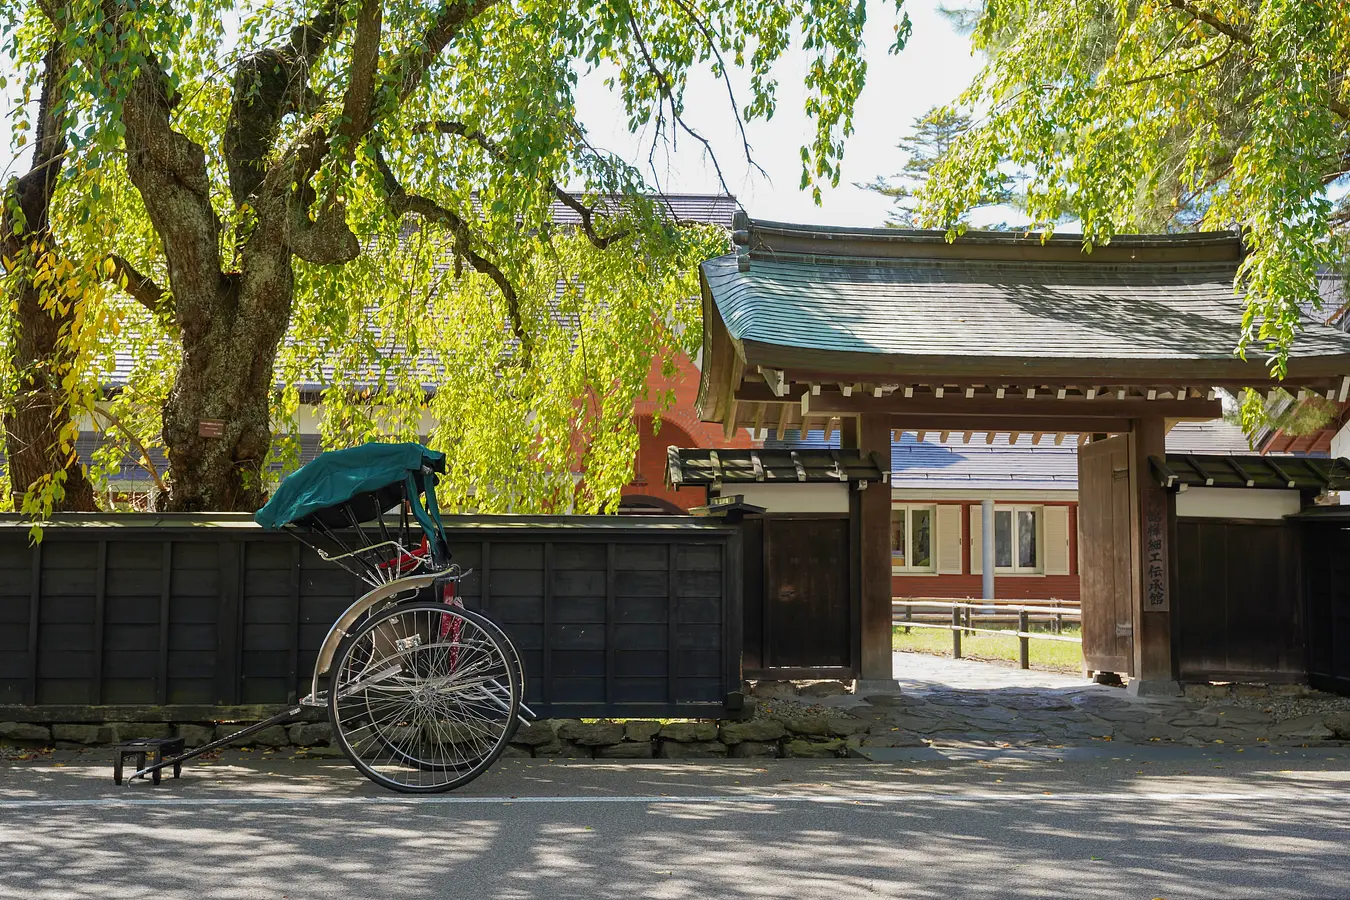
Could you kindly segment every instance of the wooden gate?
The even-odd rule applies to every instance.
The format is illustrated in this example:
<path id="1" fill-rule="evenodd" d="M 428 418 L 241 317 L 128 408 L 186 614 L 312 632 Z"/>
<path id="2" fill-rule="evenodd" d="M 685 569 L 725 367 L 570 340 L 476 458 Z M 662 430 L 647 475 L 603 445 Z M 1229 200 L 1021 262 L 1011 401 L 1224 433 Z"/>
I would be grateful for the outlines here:
<path id="1" fill-rule="evenodd" d="M 1262 523 L 1211 519 L 1180 519 L 1177 524 L 1176 564 L 1178 601 L 1173 610 L 1179 675 L 1183 681 L 1301 681 L 1305 675 L 1303 608 L 1296 575 L 1295 536 L 1292 529 L 1279 521 Z"/>
<path id="2" fill-rule="evenodd" d="M 1350 695 L 1350 528 L 1343 522 L 1308 524 L 1301 530 L 1307 625 L 1307 660 L 1308 682 L 1315 688 Z"/>
<path id="3" fill-rule="evenodd" d="M 745 675 L 754 678 L 853 677 L 856 673 L 852 642 L 854 611 L 850 546 L 850 520 L 846 517 L 768 517 L 743 523 L 746 551 L 746 580 Z"/>
<path id="4" fill-rule="evenodd" d="M 1133 585 L 1131 483 L 1131 435 L 1091 442 L 1079 448 L 1079 563 L 1082 621 L 1082 643 L 1085 665 L 1089 670 L 1133 674 L 1134 594 Z"/>

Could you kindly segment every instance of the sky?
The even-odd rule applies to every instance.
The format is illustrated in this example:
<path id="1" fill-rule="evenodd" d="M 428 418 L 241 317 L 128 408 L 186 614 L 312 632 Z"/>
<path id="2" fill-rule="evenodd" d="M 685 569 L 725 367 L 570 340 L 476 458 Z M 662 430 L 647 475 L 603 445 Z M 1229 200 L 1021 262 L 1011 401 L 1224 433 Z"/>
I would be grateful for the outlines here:
<path id="1" fill-rule="evenodd" d="M 778 109 L 772 120 L 749 123 L 746 127 L 754 161 L 766 171 L 767 179 L 747 165 L 724 85 L 705 73 L 690 82 L 686 103 L 688 123 L 711 141 L 730 189 L 753 218 L 835 225 L 877 226 L 884 223 L 891 200 L 853 185 L 898 172 L 905 161 L 895 145 L 918 116 L 957 97 L 980 69 L 981 59 L 972 55 L 968 39 L 956 33 L 938 11 L 936 0 L 906 0 L 914 31 L 905 50 L 890 56 L 897 18 L 892 3 L 869 2 L 866 36 L 867 83 L 855 109 L 855 132 L 846 141 L 839 187 L 824 189 L 821 206 L 815 206 L 810 193 L 798 190 L 801 170 L 800 149 L 813 135 L 813 127 L 802 110 L 807 55 L 795 48 L 780 60 L 775 72 L 779 80 Z M 616 99 L 603 84 L 604 72 L 584 76 L 579 94 L 579 114 L 595 143 L 636 163 L 650 177 L 647 155 L 651 134 L 630 135 Z M 680 141 L 673 154 L 658 157 L 661 185 L 666 191 L 717 192 L 720 188 L 714 167 L 703 159 L 703 147 L 687 138 Z M 741 78 L 732 78 L 743 106 L 748 93 Z M 985 209 L 989 221 L 1003 221 L 1007 213 Z"/>
<path id="2" fill-rule="evenodd" d="M 916 118 L 933 106 L 952 101 L 979 71 L 980 60 L 971 53 L 968 39 L 957 34 L 937 10 L 939 0 L 907 0 L 906 9 L 914 26 L 908 46 L 897 55 L 889 54 L 897 18 L 893 2 L 869 1 L 865 41 L 868 68 L 866 85 L 855 110 L 855 131 L 846 141 L 839 187 L 823 189 L 822 204 L 817 208 L 809 192 L 800 191 L 800 148 L 810 140 L 814 129 L 802 109 L 807 55 L 795 47 L 780 59 L 774 71 L 779 83 L 778 108 L 772 120 L 746 124 L 753 157 L 768 177 L 747 165 L 725 86 L 704 70 L 692 78 L 686 96 L 686 122 L 711 142 L 729 187 L 752 218 L 832 225 L 876 226 L 884 224 L 891 200 L 853 185 L 898 172 L 905 161 L 895 145 Z M 651 133 L 629 134 L 621 104 L 605 85 L 605 71 L 583 73 L 578 96 L 579 116 L 595 145 L 619 154 L 637 165 L 650 180 L 653 176 L 648 160 Z M 674 148 L 657 153 L 659 185 L 667 192 L 719 193 L 716 171 L 697 142 L 682 136 Z M 12 155 L 8 116 L 0 126 L 0 175 L 6 178 L 27 168 L 26 153 L 16 160 Z M 743 75 L 733 71 L 732 80 L 742 106 L 749 97 Z M 7 56 L 0 55 L 0 76 L 8 76 L 10 96 L 16 83 Z M 996 210 L 983 210 L 989 221 L 1001 221 L 1007 214 Z M 978 213 L 971 218 L 976 225 L 984 221 Z"/>

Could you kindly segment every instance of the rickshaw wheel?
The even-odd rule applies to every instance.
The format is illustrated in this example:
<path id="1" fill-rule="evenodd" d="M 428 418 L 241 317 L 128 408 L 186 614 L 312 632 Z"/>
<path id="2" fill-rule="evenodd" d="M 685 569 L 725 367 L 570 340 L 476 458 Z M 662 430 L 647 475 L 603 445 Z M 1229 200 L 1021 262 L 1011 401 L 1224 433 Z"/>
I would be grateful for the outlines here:
<path id="1" fill-rule="evenodd" d="M 414 600 L 376 612 L 341 643 L 331 667 L 328 697 L 330 718 L 340 746 L 356 767 L 375 783 L 399 792 L 430 793 L 450 790 L 471 781 L 494 763 L 510 740 L 522 693 L 517 657 L 497 627 L 486 627 L 481 616 L 431 600 Z"/>
<path id="2" fill-rule="evenodd" d="M 518 651 L 504 630 L 486 614 L 463 607 L 455 607 L 456 611 L 459 615 L 472 621 L 496 635 L 508 654 L 509 659 L 517 676 L 521 701 L 523 705 L 527 684 L 524 663 Z M 412 766 L 435 769 L 436 763 L 429 763 L 404 752 L 397 741 L 386 737 L 377 729 L 373 731 L 373 737 L 385 741 L 392 756 Z M 521 723 L 521 719 L 518 715 L 509 722 L 507 733 L 507 742 L 513 739 Z"/>

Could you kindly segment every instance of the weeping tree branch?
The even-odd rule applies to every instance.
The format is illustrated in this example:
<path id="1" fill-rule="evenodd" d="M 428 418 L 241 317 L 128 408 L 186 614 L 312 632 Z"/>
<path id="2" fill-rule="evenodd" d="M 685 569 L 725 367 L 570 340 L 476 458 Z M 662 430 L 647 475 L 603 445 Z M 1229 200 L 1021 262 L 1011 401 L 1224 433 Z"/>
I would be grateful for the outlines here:
<path id="1" fill-rule="evenodd" d="M 670 104 L 673 122 L 684 132 L 703 146 L 705 155 L 711 160 L 723 191 L 730 196 L 731 192 L 710 142 L 687 124 L 679 113 L 675 97 L 667 75 L 656 64 L 649 50 L 638 25 L 637 18 L 630 8 L 629 23 L 631 31 L 648 70 L 656 82 L 659 91 L 664 100 Z M 661 129 L 658 122 L 658 134 Z"/>
<path id="2" fill-rule="evenodd" d="M 721 75 L 720 79 L 725 85 L 730 105 L 739 130 L 746 162 L 768 180 L 768 174 L 753 158 L 740 108 L 736 100 L 727 67 L 709 27 L 684 0 L 674 0 L 675 4 L 682 10 L 702 35 L 709 49 L 716 59 Z"/>
<path id="3" fill-rule="evenodd" d="M 1211 27 L 1233 40 L 1249 48 L 1255 49 L 1254 40 L 1250 34 L 1204 10 L 1200 9 L 1190 0 L 1168 0 L 1170 6 Z M 1350 121 L 1350 106 L 1340 100 L 1332 94 L 1328 99 L 1328 106 L 1339 118 Z"/>
<path id="4" fill-rule="evenodd" d="M 391 211 L 398 216 L 411 214 L 446 227 L 454 238 L 456 253 L 470 263 L 475 270 L 487 276 L 496 284 L 506 303 L 513 335 L 521 345 L 523 362 L 528 367 L 532 349 L 532 340 L 525 328 L 521 314 L 519 296 L 513 284 L 497 264 L 472 248 L 472 234 L 467 222 L 453 211 L 424 196 L 408 193 L 399 181 L 381 152 L 376 150 L 375 161 L 381 175 Z"/>
<path id="5" fill-rule="evenodd" d="M 594 219 L 598 212 L 597 208 L 588 206 L 571 193 L 563 189 L 550 179 L 547 183 L 548 188 L 557 200 L 575 212 L 581 221 L 581 229 L 592 245 L 601 250 L 607 249 L 611 244 L 629 235 L 629 230 L 622 230 L 602 237 L 594 228 Z M 418 134 L 438 134 L 464 137 L 481 147 L 495 161 L 506 164 L 510 162 L 501 148 L 480 130 L 472 129 L 463 123 L 451 121 L 437 121 L 416 124 L 411 131 Z"/>
<path id="6" fill-rule="evenodd" d="M 92 406 L 93 412 L 118 429 L 136 449 L 141 454 L 137 464 L 150 475 L 159 491 L 164 494 L 168 492 L 160 474 L 152 462 L 146 447 L 133 431 L 127 427 L 119 417 L 103 408 L 98 406 Z"/>
<path id="7" fill-rule="evenodd" d="M 499 4 L 502 0 L 446 0 L 435 20 L 426 32 L 418 46 L 418 50 L 408 56 L 396 67 L 395 82 L 396 97 L 399 102 L 407 99 L 418 87 L 423 77 L 445 47 L 462 31 L 465 26 L 483 12 Z"/>

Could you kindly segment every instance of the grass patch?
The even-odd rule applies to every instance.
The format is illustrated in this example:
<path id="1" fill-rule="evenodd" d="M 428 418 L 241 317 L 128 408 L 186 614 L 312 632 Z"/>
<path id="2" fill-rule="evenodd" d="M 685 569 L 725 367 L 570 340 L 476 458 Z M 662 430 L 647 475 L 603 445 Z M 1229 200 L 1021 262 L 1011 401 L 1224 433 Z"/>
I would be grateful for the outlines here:
<path id="1" fill-rule="evenodd" d="M 1032 667 L 1075 673 L 1081 672 L 1082 664 L 1081 645 L 1076 643 L 1039 640 L 1033 638 L 1030 642 L 1029 654 Z M 982 634 L 962 634 L 962 657 L 978 660 L 1016 663 L 1019 659 L 1019 640 L 1010 636 Z M 952 658 L 952 636 L 950 631 L 932 628 L 914 628 L 906 635 L 902 626 L 895 626 L 893 630 L 893 650 L 924 653 Z M 1079 627 L 1066 625 L 1062 633 L 1066 636 L 1080 637 Z"/>

